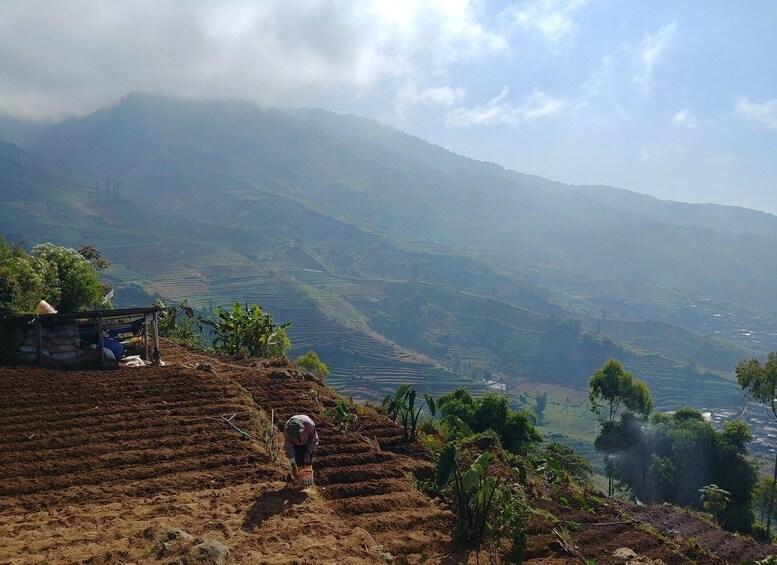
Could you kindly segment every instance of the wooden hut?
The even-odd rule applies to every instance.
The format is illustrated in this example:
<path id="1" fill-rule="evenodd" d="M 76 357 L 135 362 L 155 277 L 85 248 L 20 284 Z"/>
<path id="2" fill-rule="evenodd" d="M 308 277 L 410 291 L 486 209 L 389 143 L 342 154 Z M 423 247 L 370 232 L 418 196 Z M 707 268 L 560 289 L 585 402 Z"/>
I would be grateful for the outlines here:
<path id="1" fill-rule="evenodd" d="M 159 313 L 167 309 L 163 307 L 150 307 L 27 315 L 11 315 L 0 318 L 0 335 L 2 342 L 0 349 L 0 359 L 5 363 L 23 362 L 57 366 L 64 365 L 107 364 L 113 357 L 117 363 L 117 353 L 124 348 L 117 346 L 129 337 L 140 338 L 143 345 L 141 355 L 144 361 L 159 365 L 160 359 L 158 323 Z"/>

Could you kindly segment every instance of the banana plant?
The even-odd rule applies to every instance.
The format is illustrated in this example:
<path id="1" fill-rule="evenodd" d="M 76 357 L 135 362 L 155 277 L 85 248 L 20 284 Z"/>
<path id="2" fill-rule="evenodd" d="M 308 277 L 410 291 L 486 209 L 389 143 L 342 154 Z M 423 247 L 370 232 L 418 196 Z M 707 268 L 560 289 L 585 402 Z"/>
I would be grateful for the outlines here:
<path id="1" fill-rule="evenodd" d="M 215 311 L 216 320 L 203 319 L 200 315 L 198 322 L 202 331 L 202 326 L 209 326 L 214 334 L 213 344 L 216 351 L 242 357 L 266 357 L 276 355 L 283 355 L 291 345 L 285 331 L 292 324 L 288 323 L 280 325 L 275 324 L 270 313 L 262 310 L 261 306 L 245 304 L 244 311 L 239 302 L 234 302 L 230 311 L 219 306 Z"/>

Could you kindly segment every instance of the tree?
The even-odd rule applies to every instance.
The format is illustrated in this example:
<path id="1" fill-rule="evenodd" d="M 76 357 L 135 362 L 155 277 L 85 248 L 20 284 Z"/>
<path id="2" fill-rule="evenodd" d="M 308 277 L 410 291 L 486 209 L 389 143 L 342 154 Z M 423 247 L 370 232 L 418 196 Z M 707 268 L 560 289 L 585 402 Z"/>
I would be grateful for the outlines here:
<path id="1" fill-rule="evenodd" d="M 59 301 L 54 304 L 59 310 L 66 312 L 75 312 L 87 307 L 99 307 L 103 305 L 103 287 L 99 280 L 97 270 L 90 261 L 73 249 L 54 245 L 49 242 L 34 246 L 32 253 L 33 257 L 49 262 L 56 266 L 58 286 L 60 293 Z"/>
<path id="2" fill-rule="evenodd" d="M 758 473 L 753 461 L 747 457 L 747 447 L 752 440 L 752 433 L 749 427 L 743 422 L 739 420 L 734 420 L 724 424 L 722 431 L 717 434 L 717 461 L 714 465 L 715 484 L 729 492 L 730 496 L 730 502 L 718 516 L 720 524 L 728 530 L 751 534 L 756 520 L 752 502 L 754 490 L 758 480 Z"/>
<path id="3" fill-rule="evenodd" d="M 40 300 L 45 300 L 52 304 L 57 304 L 60 296 L 56 266 L 48 261 L 29 256 L 23 249 L 20 244 L 11 244 L 4 238 L 0 236 L 0 312 L 11 314 L 23 314 L 32 313 Z"/>
<path id="4" fill-rule="evenodd" d="M 669 502 L 674 504 L 699 508 L 706 502 L 699 499 L 700 489 L 713 484 L 728 493 L 728 501 L 724 507 L 714 509 L 716 520 L 727 530 L 748 534 L 752 533 L 755 517 L 752 506 L 753 488 L 757 480 L 756 470 L 747 456 L 747 447 L 753 436 L 745 423 L 737 420 L 727 422 L 718 433 L 696 408 L 679 408 L 673 415 L 656 414 L 648 423 L 640 423 L 633 413 L 625 413 L 618 422 L 605 422 L 602 433 L 596 442 L 597 449 L 602 450 L 601 441 L 617 456 L 612 459 L 612 471 L 620 485 L 628 488 L 643 501 L 651 503 Z M 601 439 L 612 427 L 616 428 L 611 437 Z"/>
<path id="5" fill-rule="evenodd" d="M 478 431 L 484 431 L 491 429 L 499 433 L 504 439 L 504 431 L 506 426 L 509 410 L 507 397 L 501 394 L 493 392 L 490 392 L 478 400 L 475 411 L 475 424 L 473 427 Z"/>
<path id="6" fill-rule="evenodd" d="M 437 407 L 444 421 L 451 425 L 455 425 L 457 421 L 462 422 L 476 432 L 484 432 L 490 429 L 499 435 L 505 448 L 514 453 L 526 453 L 534 444 L 542 442 L 542 438 L 534 425 L 534 419 L 532 415 L 524 411 L 509 410 L 507 397 L 498 393 L 491 392 L 478 399 L 474 399 L 466 389 L 462 387 L 450 393 L 440 396 L 437 402 Z"/>
<path id="7" fill-rule="evenodd" d="M 534 412 L 537 417 L 538 423 L 542 424 L 544 416 L 544 411 L 547 405 L 548 397 L 547 392 L 543 392 L 535 396 L 535 403 Z"/>
<path id="8" fill-rule="evenodd" d="M 297 358 L 296 363 L 299 366 L 313 373 L 319 377 L 323 377 L 329 374 L 328 366 L 320 360 L 318 356 L 313 350 L 309 350 L 306 354 Z"/>
<path id="9" fill-rule="evenodd" d="M 453 423 L 456 417 L 471 427 L 473 427 L 475 422 L 475 404 L 474 400 L 469 392 L 466 388 L 460 387 L 452 392 L 442 395 L 438 399 L 437 406 L 444 420 Z"/>
<path id="10" fill-rule="evenodd" d="M 774 497 L 774 492 L 777 486 L 771 478 L 766 477 L 762 477 L 755 486 L 752 494 L 754 507 L 759 513 L 761 522 L 766 521 L 766 516 L 769 506 L 769 500 Z"/>
<path id="11" fill-rule="evenodd" d="M 102 257 L 100 251 L 95 248 L 92 244 L 84 243 L 77 252 L 90 262 L 95 269 L 95 270 L 100 271 L 104 270 L 110 267 L 110 262 Z"/>
<path id="12" fill-rule="evenodd" d="M 6 312 L 18 314 L 32 313 L 40 300 L 45 300 L 60 310 L 66 312 L 78 311 L 84 307 L 98 307 L 102 305 L 103 287 L 98 278 L 98 269 L 86 258 L 73 249 L 58 246 L 48 243 L 35 246 L 31 256 L 24 252 L 20 245 L 12 245 L 0 237 L 0 309 Z M 99 252 L 90 247 L 99 258 Z"/>
<path id="13" fill-rule="evenodd" d="M 608 495 L 612 496 L 614 492 L 614 478 L 615 470 L 613 466 L 612 455 L 624 447 L 624 443 L 631 443 L 631 439 L 625 442 L 634 427 L 627 421 L 618 422 L 618 418 L 621 414 L 621 408 L 625 408 L 624 415 L 635 414 L 647 418 L 652 410 L 652 400 L 646 384 L 637 380 L 615 359 L 609 359 L 601 369 L 597 370 L 589 381 L 589 403 L 592 411 L 602 419 L 602 409 L 607 408 L 606 418 L 602 420 L 600 433 L 595 442 L 597 450 L 604 452 L 608 479 Z"/>
<path id="14" fill-rule="evenodd" d="M 765 363 L 759 362 L 756 358 L 740 361 L 735 368 L 738 383 L 741 388 L 747 391 L 748 396 L 767 407 L 771 418 L 777 421 L 777 352 L 770 352 Z M 771 519 L 774 507 L 774 490 L 771 490 L 767 510 L 767 538 L 770 538 Z M 777 482 L 777 455 L 776 453 L 773 474 L 773 482 Z"/>
<path id="15" fill-rule="evenodd" d="M 607 420 L 612 423 L 616 420 L 622 405 L 628 411 L 635 412 L 647 418 L 652 411 L 653 406 L 649 391 L 644 382 L 635 380 L 631 374 L 623 368 L 620 362 L 615 359 L 609 359 L 602 368 L 596 371 L 594 375 L 589 381 L 589 402 L 592 411 L 600 417 L 602 407 L 607 407 Z"/>

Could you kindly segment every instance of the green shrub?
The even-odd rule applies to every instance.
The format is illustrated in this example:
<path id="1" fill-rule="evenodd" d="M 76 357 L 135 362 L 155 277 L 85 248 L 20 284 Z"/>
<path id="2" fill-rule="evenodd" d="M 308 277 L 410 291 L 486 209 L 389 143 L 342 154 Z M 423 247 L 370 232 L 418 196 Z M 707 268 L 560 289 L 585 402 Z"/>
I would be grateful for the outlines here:
<path id="1" fill-rule="evenodd" d="M 201 328 L 206 325 L 211 328 L 214 335 L 213 346 L 216 351 L 242 358 L 279 356 L 284 354 L 291 346 L 285 330 L 292 324 L 275 325 L 270 313 L 263 311 L 260 306 L 246 304 L 244 311 L 239 303 L 235 302 L 230 311 L 218 306 L 215 311 L 216 320 L 198 319 Z"/>
<path id="2" fill-rule="evenodd" d="M 329 375 L 329 370 L 326 364 L 321 361 L 318 356 L 313 350 L 309 350 L 306 354 L 301 356 L 296 359 L 296 364 L 301 367 L 311 372 L 319 377 L 323 377 Z"/>

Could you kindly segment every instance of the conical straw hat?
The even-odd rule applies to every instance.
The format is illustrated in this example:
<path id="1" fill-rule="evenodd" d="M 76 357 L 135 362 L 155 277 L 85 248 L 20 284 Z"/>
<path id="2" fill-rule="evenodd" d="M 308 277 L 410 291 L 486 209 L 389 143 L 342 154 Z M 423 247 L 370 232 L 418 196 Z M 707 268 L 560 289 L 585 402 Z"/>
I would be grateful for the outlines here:
<path id="1" fill-rule="evenodd" d="M 56 314 L 57 310 L 44 300 L 41 300 L 37 305 L 35 309 L 35 314 Z"/>

